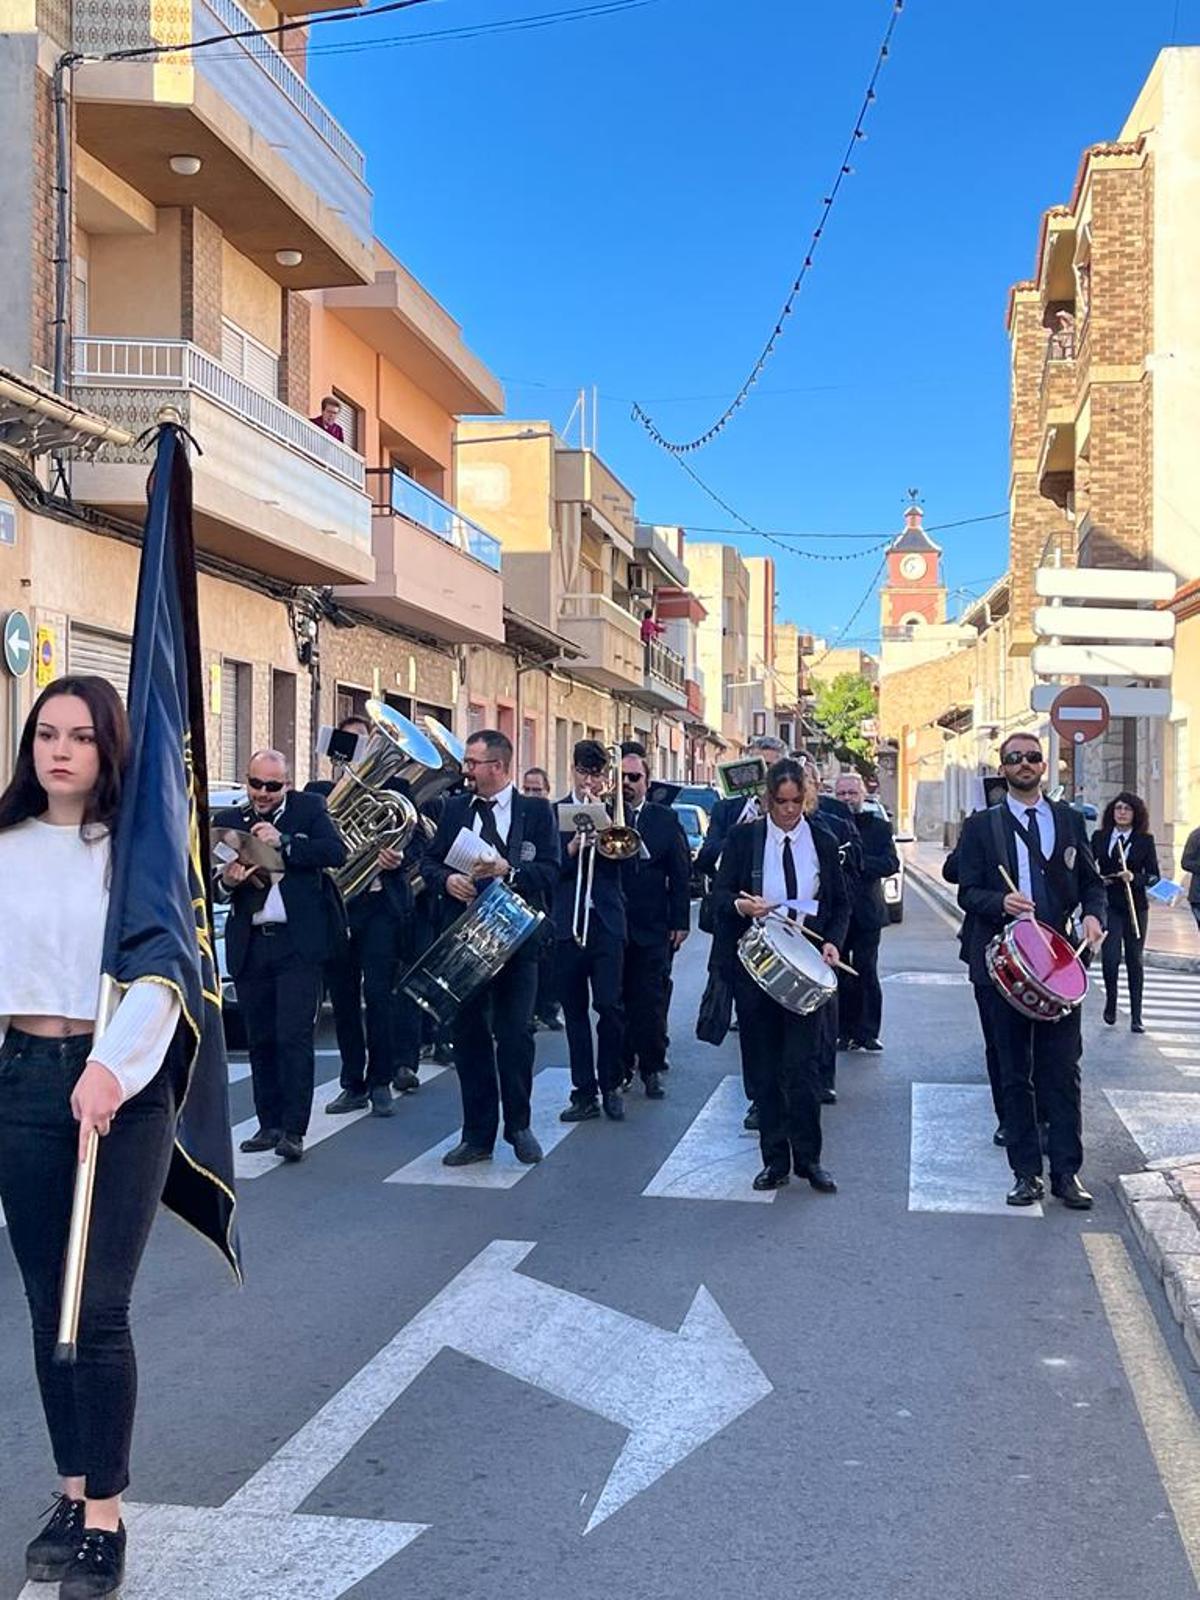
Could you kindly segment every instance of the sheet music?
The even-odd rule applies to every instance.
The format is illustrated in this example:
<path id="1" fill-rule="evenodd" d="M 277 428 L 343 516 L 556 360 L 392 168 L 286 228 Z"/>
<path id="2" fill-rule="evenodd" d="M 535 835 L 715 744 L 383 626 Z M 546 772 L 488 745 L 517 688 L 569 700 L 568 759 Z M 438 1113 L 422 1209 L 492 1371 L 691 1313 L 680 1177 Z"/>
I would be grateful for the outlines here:
<path id="1" fill-rule="evenodd" d="M 469 875 L 472 867 L 481 862 L 495 862 L 501 859 L 496 849 L 467 827 L 462 827 L 445 857 L 445 865 L 453 871 Z"/>

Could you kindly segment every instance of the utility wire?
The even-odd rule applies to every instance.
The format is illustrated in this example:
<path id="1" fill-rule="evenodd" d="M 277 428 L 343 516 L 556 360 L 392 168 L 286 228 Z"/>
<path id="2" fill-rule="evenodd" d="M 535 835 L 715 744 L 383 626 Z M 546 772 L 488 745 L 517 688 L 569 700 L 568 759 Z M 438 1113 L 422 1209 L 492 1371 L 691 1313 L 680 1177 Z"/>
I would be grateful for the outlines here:
<path id="1" fill-rule="evenodd" d="M 405 11 L 421 5 L 434 3 L 434 0 L 386 0 L 385 4 L 367 10 L 359 9 L 333 11 L 278 24 L 269 28 L 255 28 L 216 34 L 182 44 L 158 44 L 109 52 L 96 59 L 107 61 L 140 59 L 196 50 L 214 45 L 258 38 L 269 38 L 320 24 L 344 21 L 359 21 L 384 14 Z"/>
<path id="2" fill-rule="evenodd" d="M 783 337 L 786 322 L 791 315 L 842 187 L 854 171 L 851 160 L 856 145 L 866 137 L 864 125 L 869 112 L 877 97 L 876 86 L 890 51 L 892 38 L 904 5 L 904 0 L 892 0 L 891 13 L 862 102 L 836 176 L 826 193 L 805 256 L 788 292 L 773 329 L 748 375 L 735 395 L 715 421 L 701 434 L 687 441 L 671 441 L 659 430 L 643 407 L 635 401 L 631 416 L 642 425 L 653 441 L 666 451 L 678 458 L 706 447 L 722 432 L 745 402 Z"/>
<path id="3" fill-rule="evenodd" d="M 809 675 L 827 659 L 834 649 L 840 646 L 868 602 L 875 593 L 878 580 L 883 574 L 886 568 L 886 558 L 879 563 L 872 576 L 868 588 L 850 616 L 834 636 L 820 657 L 808 664 L 806 671 Z"/>

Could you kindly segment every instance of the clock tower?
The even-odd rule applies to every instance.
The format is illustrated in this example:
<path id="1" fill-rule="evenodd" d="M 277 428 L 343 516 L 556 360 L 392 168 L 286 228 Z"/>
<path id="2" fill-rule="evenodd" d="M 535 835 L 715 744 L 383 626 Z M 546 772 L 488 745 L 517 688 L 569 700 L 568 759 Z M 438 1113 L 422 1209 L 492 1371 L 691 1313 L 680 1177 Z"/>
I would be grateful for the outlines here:
<path id="1" fill-rule="evenodd" d="M 947 594 L 943 585 L 940 565 L 942 550 L 923 529 L 923 508 L 913 503 L 905 513 L 905 528 L 887 551 L 887 579 L 880 592 L 881 608 L 881 625 L 884 630 L 916 625 L 937 625 L 945 622 Z"/>

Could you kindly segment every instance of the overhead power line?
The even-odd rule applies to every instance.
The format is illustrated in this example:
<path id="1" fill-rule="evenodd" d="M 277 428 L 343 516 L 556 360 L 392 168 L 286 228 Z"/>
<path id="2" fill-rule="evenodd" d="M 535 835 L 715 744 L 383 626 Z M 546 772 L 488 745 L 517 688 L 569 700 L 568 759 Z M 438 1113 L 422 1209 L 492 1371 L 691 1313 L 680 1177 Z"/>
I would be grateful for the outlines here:
<path id="1" fill-rule="evenodd" d="M 631 414 L 661 448 L 677 457 L 693 453 L 707 446 L 722 432 L 745 402 L 783 337 L 787 320 L 791 316 L 844 183 L 853 173 L 852 158 L 857 144 L 866 137 L 865 123 L 870 110 L 877 98 L 876 86 L 890 52 L 893 34 L 904 6 L 904 0 L 892 0 L 890 16 L 864 95 L 836 176 L 826 192 L 805 255 L 788 292 L 771 333 L 742 385 L 719 416 L 703 433 L 684 441 L 669 440 L 657 427 L 642 405 L 634 403 Z"/>

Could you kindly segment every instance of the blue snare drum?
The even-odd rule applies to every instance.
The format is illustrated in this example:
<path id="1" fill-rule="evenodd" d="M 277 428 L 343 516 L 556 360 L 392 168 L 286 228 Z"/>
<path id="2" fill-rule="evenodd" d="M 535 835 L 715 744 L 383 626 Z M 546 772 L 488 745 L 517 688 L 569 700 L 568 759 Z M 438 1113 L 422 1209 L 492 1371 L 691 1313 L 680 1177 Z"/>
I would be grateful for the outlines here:
<path id="1" fill-rule="evenodd" d="M 544 915 L 495 878 L 481 890 L 476 900 L 424 953 L 401 978 L 403 991 L 443 1026 L 449 1025 L 460 1006 L 493 978 L 544 921 Z"/>

